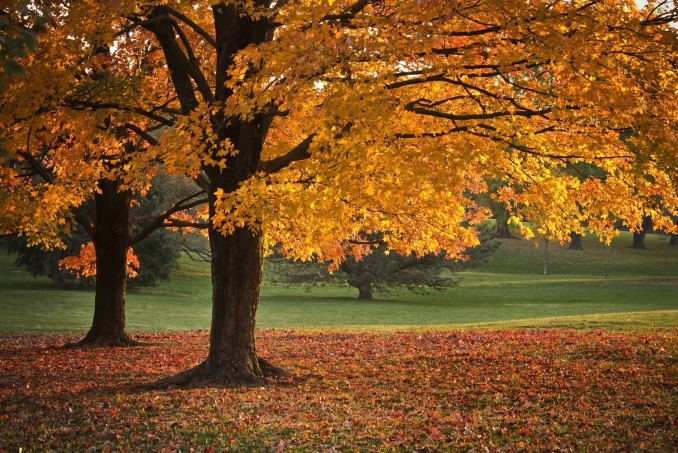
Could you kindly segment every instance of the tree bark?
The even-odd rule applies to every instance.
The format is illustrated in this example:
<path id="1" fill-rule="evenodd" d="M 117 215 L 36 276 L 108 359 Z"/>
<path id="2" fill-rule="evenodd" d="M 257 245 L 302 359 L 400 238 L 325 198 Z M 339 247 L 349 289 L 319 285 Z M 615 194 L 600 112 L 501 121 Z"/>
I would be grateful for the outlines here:
<path id="1" fill-rule="evenodd" d="M 645 230 L 641 232 L 634 232 L 633 235 L 633 240 L 631 248 L 638 249 L 646 249 L 645 244 L 644 246 L 644 241 L 646 234 Z"/>
<path id="2" fill-rule="evenodd" d="M 365 280 L 359 279 L 352 277 L 347 278 L 347 283 L 351 286 L 356 288 L 359 290 L 359 294 L 358 299 L 366 299 L 370 300 L 373 299 L 372 289 L 371 286 L 371 282 Z"/>
<path id="3" fill-rule="evenodd" d="M 670 238 L 669 245 L 676 246 L 678 246 L 678 235 L 674 234 L 672 234 Z"/>
<path id="4" fill-rule="evenodd" d="M 359 294 L 358 298 L 361 299 L 366 299 L 370 300 L 374 298 L 373 297 L 371 286 L 369 282 L 359 287 Z"/>
<path id="5" fill-rule="evenodd" d="M 232 234 L 225 235 L 211 224 L 209 234 L 212 258 L 211 265 L 213 292 L 213 302 L 209 352 L 205 361 L 193 368 L 145 387 L 152 388 L 230 387 L 236 385 L 264 385 L 268 378 L 289 377 L 287 372 L 270 364 L 257 355 L 255 339 L 255 324 L 263 267 L 263 242 L 261 233 L 246 226 L 235 228 Z M 210 220 L 214 216 L 216 208 L 215 194 L 217 187 L 227 191 L 237 190 L 238 180 L 249 173 L 248 153 L 238 153 L 225 170 L 212 169 L 208 174 L 214 187 L 210 191 Z"/>
<path id="6" fill-rule="evenodd" d="M 358 299 L 372 299 L 372 279 L 370 279 L 369 275 L 370 274 L 363 269 L 361 270 L 360 262 L 351 260 L 343 262 L 341 268 L 348 276 L 346 282 L 348 285 L 358 289 Z M 362 259 L 369 259 L 368 256 Z"/>
<path id="7" fill-rule="evenodd" d="M 572 232 L 571 231 L 570 236 L 571 240 L 570 245 L 568 248 L 572 250 L 584 250 L 582 244 L 582 235 L 578 233 Z"/>
<path id="8" fill-rule="evenodd" d="M 268 377 L 279 377 L 287 375 L 284 371 L 272 366 L 258 356 L 255 344 L 255 318 L 258 305 L 263 263 L 263 246 L 261 234 L 252 232 L 247 228 L 237 228 L 232 235 L 226 236 L 217 231 L 210 231 L 210 241 L 212 256 L 213 309 L 209 353 L 204 362 L 194 368 L 155 383 L 153 387 L 223 387 L 242 384 L 251 385 L 263 385 Z"/>
<path id="9" fill-rule="evenodd" d="M 125 298 L 127 266 L 126 261 L 129 237 L 128 230 L 131 196 L 130 191 L 120 191 L 120 182 L 104 179 L 99 182 L 100 193 L 96 193 L 94 197 L 95 212 L 93 241 L 96 254 L 96 283 L 94 316 L 91 328 L 85 337 L 79 342 L 65 345 L 65 347 L 83 347 L 135 346 L 142 344 L 131 339 L 125 331 Z"/>
<path id="10" fill-rule="evenodd" d="M 652 227 L 652 221 L 651 217 L 647 216 L 642 220 L 641 231 L 633 232 L 633 242 L 630 248 L 639 249 L 646 249 L 644 242 L 647 233 Z"/>

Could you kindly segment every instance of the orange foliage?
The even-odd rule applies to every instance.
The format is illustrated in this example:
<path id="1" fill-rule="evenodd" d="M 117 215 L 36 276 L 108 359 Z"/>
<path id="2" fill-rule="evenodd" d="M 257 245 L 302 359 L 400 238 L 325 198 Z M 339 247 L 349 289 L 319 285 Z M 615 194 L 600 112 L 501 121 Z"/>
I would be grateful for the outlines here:
<path id="1" fill-rule="evenodd" d="M 678 93 L 678 36 L 671 24 L 677 13 L 668 2 L 653 2 L 641 9 L 633 0 L 571 1 L 530 0 L 357 2 L 346 0 L 275 2 L 227 2 L 213 10 L 214 1 L 150 1 L 75 2 L 54 13 L 60 26 L 45 35 L 35 56 L 30 58 L 27 78 L 13 80 L 3 96 L 0 125 L 15 125 L 6 131 L 7 144 L 23 151 L 42 142 L 65 140 L 51 159 L 60 183 L 50 188 L 25 189 L 9 168 L 2 175 L 7 196 L 0 225 L 28 235 L 33 242 L 57 243 L 52 218 L 71 220 L 61 212 L 82 202 L 96 177 L 123 178 L 126 187 L 143 192 L 162 161 L 163 171 L 197 178 L 215 170 L 228 172 L 239 154 L 252 152 L 251 168 L 236 180 L 212 188 L 210 222 L 224 234 L 245 226 L 263 233 L 266 244 L 281 243 L 283 252 L 293 258 L 342 261 L 346 255 L 370 252 L 351 245 L 361 234 L 380 231 L 389 247 L 401 253 L 446 251 L 453 258 L 477 243 L 474 227 L 492 214 L 474 204 L 473 197 L 486 190 L 485 179 L 502 179 L 508 188 L 500 194 L 513 216 L 526 235 L 567 241 L 570 232 L 587 228 L 609 240 L 618 221 L 634 229 L 649 215 L 656 228 L 675 233 L 674 216 L 678 215 Z M 266 39 L 244 45 L 219 61 L 214 40 L 215 10 L 239 7 L 238 19 L 272 27 Z M 261 138 L 264 147 L 253 152 L 225 138 L 224 127 L 242 122 L 256 132 L 242 143 Z M 167 18 L 179 40 L 160 43 L 163 34 L 142 24 Z M 594 165 L 598 176 L 573 175 L 572 165 Z M 308 140 L 308 151 L 293 159 L 293 149 Z M 121 158 L 125 142 L 143 143 Z M 43 137 L 26 143 L 26 134 L 40 130 Z M 90 52 L 101 43 L 114 46 L 107 52 Z M 170 71 L 167 54 L 181 62 Z M 291 159 L 273 171 L 271 161 Z M 221 60 L 233 63 L 216 72 Z M 126 130 L 124 140 L 112 132 Z M 92 165 L 100 156 L 107 165 Z"/>
<path id="2" fill-rule="evenodd" d="M 76 256 L 67 257 L 59 262 L 59 266 L 71 271 L 77 278 L 96 277 L 96 254 L 94 244 L 90 242 L 82 245 L 79 254 Z M 130 246 L 127 251 L 126 264 L 127 274 L 128 278 L 135 278 L 140 265 L 137 257 Z"/>

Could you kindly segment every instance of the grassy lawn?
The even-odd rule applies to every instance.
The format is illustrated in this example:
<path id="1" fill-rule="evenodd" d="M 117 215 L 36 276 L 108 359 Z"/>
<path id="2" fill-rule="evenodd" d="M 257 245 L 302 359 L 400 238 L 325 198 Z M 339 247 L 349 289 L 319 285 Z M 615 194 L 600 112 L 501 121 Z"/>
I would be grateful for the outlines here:
<path id="1" fill-rule="evenodd" d="M 551 326 L 636 328 L 678 326 L 678 247 L 672 247 L 658 235 L 647 235 L 648 250 L 635 250 L 627 248 L 631 241 L 630 233 L 623 233 L 609 249 L 590 236 L 584 238 L 585 251 L 571 251 L 557 244 L 549 244 L 549 275 L 542 275 L 544 246 L 521 240 L 505 240 L 491 262 L 459 274 L 461 281 L 459 286 L 446 291 L 417 295 L 404 291 L 392 296 L 371 301 L 359 301 L 355 290 L 348 287 L 323 287 L 307 292 L 303 289 L 264 285 L 258 318 L 258 327 L 357 330 L 389 330 L 410 328 L 539 327 Z M 12 265 L 13 257 L 2 255 L 0 259 L 0 332 L 84 332 L 90 326 L 93 308 L 93 290 L 57 285 L 44 278 L 34 278 Z M 183 259 L 172 280 L 157 287 L 131 290 L 127 298 L 127 321 L 130 331 L 188 330 L 208 329 L 210 325 L 211 291 L 208 265 Z M 608 275 L 605 279 L 606 259 Z"/>
<path id="2" fill-rule="evenodd" d="M 263 387 L 147 392 L 138 386 L 198 365 L 207 353 L 210 316 L 209 266 L 184 259 L 170 282 L 154 288 L 129 291 L 127 321 L 140 340 L 155 344 L 149 347 L 65 351 L 56 346 L 80 338 L 92 320 L 93 290 L 58 286 L 45 279 L 35 279 L 11 265 L 12 257 L 0 256 L 0 432 L 0 452 L 79 451 L 100 452 L 147 451 L 180 453 L 251 452 L 465 452 L 644 451 L 661 453 L 678 450 L 678 252 L 657 236 L 648 237 L 648 251 L 626 249 L 631 239 L 625 234 L 608 249 L 587 237 L 584 252 L 566 250 L 557 244 L 549 247 L 550 275 L 542 275 L 543 249 L 521 240 L 506 240 L 491 262 L 462 274 L 459 287 L 422 296 L 404 291 L 394 297 L 361 302 L 349 287 L 325 287 L 312 290 L 264 286 L 258 320 L 257 349 L 262 356 L 292 372 L 292 378 Z M 606 258 L 609 279 L 604 278 Z"/>

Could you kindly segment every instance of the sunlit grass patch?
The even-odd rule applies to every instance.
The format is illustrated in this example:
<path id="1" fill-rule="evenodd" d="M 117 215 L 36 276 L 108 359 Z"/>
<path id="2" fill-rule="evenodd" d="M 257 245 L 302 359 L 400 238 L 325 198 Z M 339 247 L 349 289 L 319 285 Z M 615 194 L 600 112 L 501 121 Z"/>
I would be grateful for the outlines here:
<path id="1" fill-rule="evenodd" d="M 677 326 L 675 315 L 655 316 L 653 312 L 678 310 L 678 247 L 671 246 L 660 235 L 647 235 L 648 250 L 630 250 L 630 233 L 623 233 L 609 248 L 590 236 L 584 238 L 584 251 L 574 251 L 558 244 L 549 244 L 549 275 L 543 275 L 543 246 L 538 248 L 531 242 L 520 240 L 505 240 L 490 262 L 459 274 L 460 286 L 441 292 L 432 291 L 425 295 L 415 295 L 403 289 L 394 294 L 369 301 L 356 300 L 357 291 L 347 286 L 324 286 L 308 292 L 301 288 L 287 288 L 264 284 L 257 319 L 258 326 L 265 328 L 363 329 L 395 330 L 405 328 L 440 328 L 482 326 L 549 326 L 634 328 L 658 326 Z M 39 332 L 84 332 L 91 326 L 94 290 L 55 284 L 44 278 L 35 279 L 12 265 L 13 256 L 1 255 L 0 260 L 0 332 L 34 331 Z M 155 287 L 130 290 L 127 296 L 127 326 L 130 331 L 185 330 L 208 329 L 211 323 L 211 277 L 208 263 L 196 263 L 184 257 L 170 282 Z M 604 278 L 607 259 L 608 279 Z M 600 321 L 589 316 L 604 316 Z"/>

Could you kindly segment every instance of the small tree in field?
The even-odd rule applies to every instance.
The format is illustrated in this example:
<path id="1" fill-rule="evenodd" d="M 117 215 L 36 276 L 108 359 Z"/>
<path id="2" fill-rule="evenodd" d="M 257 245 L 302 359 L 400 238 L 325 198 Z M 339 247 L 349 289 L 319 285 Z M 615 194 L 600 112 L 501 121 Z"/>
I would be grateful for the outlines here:
<path id="1" fill-rule="evenodd" d="M 373 299 L 373 293 L 386 295 L 403 288 L 416 293 L 424 293 L 429 289 L 440 291 L 457 285 L 459 280 L 452 277 L 453 273 L 489 260 L 492 253 L 499 247 L 500 243 L 494 239 L 496 229 L 485 226 L 480 229 L 480 245 L 467 249 L 465 258 L 459 260 L 447 259 L 444 252 L 419 257 L 415 254 L 403 255 L 390 251 L 375 238 L 375 249 L 369 254 L 358 259 L 349 256 L 333 273 L 328 271 L 329 263 L 305 262 L 288 260 L 278 254 L 268 257 L 265 264 L 264 277 L 266 281 L 277 284 L 306 286 L 307 290 L 318 285 L 346 283 L 359 291 L 358 299 Z"/>

